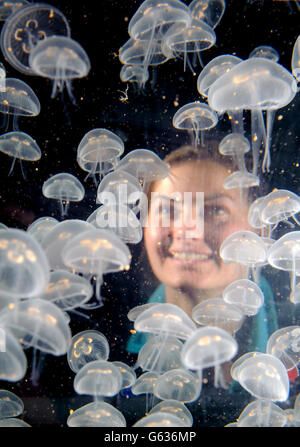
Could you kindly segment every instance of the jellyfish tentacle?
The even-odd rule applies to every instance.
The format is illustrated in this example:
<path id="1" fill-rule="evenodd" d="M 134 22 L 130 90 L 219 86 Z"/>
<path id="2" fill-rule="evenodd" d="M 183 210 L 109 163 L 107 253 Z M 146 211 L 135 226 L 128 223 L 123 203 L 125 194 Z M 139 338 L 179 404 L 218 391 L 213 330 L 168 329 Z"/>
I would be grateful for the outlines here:
<path id="1" fill-rule="evenodd" d="M 14 166 L 16 161 L 16 157 L 13 157 L 13 159 L 11 165 L 10 170 L 8 174 L 9 177 L 13 172 Z"/>
<path id="2" fill-rule="evenodd" d="M 262 172 L 266 172 L 265 171 L 269 172 L 271 163 L 271 156 L 270 152 L 271 144 L 271 139 L 272 131 L 275 115 L 275 110 L 268 110 L 267 113 L 267 128 L 266 141 L 265 150 L 262 168 Z"/>

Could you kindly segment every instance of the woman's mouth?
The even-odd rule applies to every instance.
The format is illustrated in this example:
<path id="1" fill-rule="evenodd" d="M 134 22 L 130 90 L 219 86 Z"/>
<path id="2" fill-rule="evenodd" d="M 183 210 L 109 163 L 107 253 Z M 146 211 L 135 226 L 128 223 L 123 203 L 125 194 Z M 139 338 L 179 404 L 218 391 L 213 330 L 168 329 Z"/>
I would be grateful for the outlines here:
<path id="1" fill-rule="evenodd" d="M 186 262 L 202 261 L 206 261 L 213 258 L 211 254 L 201 253 L 190 251 L 169 251 L 168 254 L 171 257 L 179 261 Z"/>

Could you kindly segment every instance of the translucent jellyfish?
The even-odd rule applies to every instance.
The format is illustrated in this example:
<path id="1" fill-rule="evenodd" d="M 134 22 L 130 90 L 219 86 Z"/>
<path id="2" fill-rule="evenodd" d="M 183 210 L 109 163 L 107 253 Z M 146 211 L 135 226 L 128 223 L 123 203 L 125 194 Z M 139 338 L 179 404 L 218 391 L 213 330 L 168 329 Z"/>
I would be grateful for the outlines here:
<path id="1" fill-rule="evenodd" d="M 196 74 L 189 59 L 189 55 L 193 54 L 198 57 L 200 63 L 202 66 L 202 62 L 200 52 L 210 48 L 216 43 L 216 36 L 213 28 L 201 20 L 194 18 L 191 21 L 190 25 L 186 26 L 186 24 L 174 24 L 167 32 L 164 37 L 162 44 L 162 51 L 171 58 L 183 55 L 184 59 L 184 72 L 186 69 L 186 64 L 188 64 L 193 74 Z"/>
<path id="2" fill-rule="evenodd" d="M 9 2 L 5 1 L 2 1 L 0 7 L 0 19 L 1 21 L 5 21 L 10 15 L 14 13 L 20 8 L 24 6 L 28 5 L 29 1 L 25 0 L 10 0 Z"/>
<path id="3" fill-rule="evenodd" d="M 200 140 L 199 138 L 201 134 L 201 145 L 204 146 L 204 131 L 208 130 L 216 126 L 218 122 L 218 116 L 207 104 L 196 101 L 196 102 L 189 103 L 180 108 L 173 116 L 173 126 L 178 129 L 188 130 L 193 132 L 194 138 L 194 142 L 195 146 L 200 145 Z"/>
<path id="4" fill-rule="evenodd" d="M 18 396 L 11 392 L 7 390 L 0 390 L 0 419 L 7 418 L 13 418 L 18 416 L 22 414 L 24 410 L 24 406 L 23 402 Z"/>
<path id="5" fill-rule="evenodd" d="M 207 98 L 209 89 L 214 82 L 218 79 L 224 74 L 230 71 L 231 69 L 242 61 L 239 57 L 227 54 L 219 56 L 211 60 L 202 70 L 198 77 L 197 82 L 197 90 L 203 97 Z M 228 114 L 231 121 L 232 131 L 235 132 L 243 133 L 243 112 L 235 110 L 226 110 Z"/>
<path id="6" fill-rule="evenodd" d="M 265 58 L 271 60 L 277 63 L 280 57 L 279 54 L 273 47 L 265 45 L 262 46 L 259 46 L 254 49 L 249 55 L 249 58 L 254 57 L 260 57 Z"/>
<path id="7" fill-rule="evenodd" d="M 44 216 L 44 217 L 39 218 L 34 221 L 28 226 L 27 231 L 30 235 L 34 237 L 40 244 L 44 238 L 48 233 L 55 225 L 59 223 L 60 222 L 56 219 L 52 217 L 48 216 Z"/>
<path id="8" fill-rule="evenodd" d="M 44 293 L 41 298 L 52 302 L 64 311 L 70 310 L 82 306 L 84 303 L 88 302 L 93 295 L 93 288 L 89 281 L 83 277 L 63 270 L 57 270 L 50 273 L 49 282 Z"/>
<path id="9" fill-rule="evenodd" d="M 192 402 L 198 399 L 200 395 L 201 391 L 201 385 L 199 382 L 199 378 L 193 373 L 183 368 L 177 369 L 170 370 L 159 376 L 155 385 L 154 390 L 154 395 L 161 400 L 172 399 L 187 403 Z"/>
<path id="10" fill-rule="evenodd" d="M 220 368 L 221 364 L 230 360 L 236 355 L 238 347 L 236 340 L 226 331 L 218 327 L 208 326 L 209 327 L 198 328 L 184 344 L 181 354 L 182 363 L 186 368 L 198 371 L 199 382 L 202 383 L 202 369 L 209 367 L 215 367 L 215 378 L 214 383 L 215 387 L 220 385 L 224 387 L 222 374 Z"/>
<path id="11" fill-rule="evenodd" d="M 70 414 L 67 420 L 68 427 L 126 427 L 126 421 L 122 413 L 110 404 L 106 402 L 94 402 L 85 405 L 79 408 Z"/>
<path id="12" fill-rule="evenodd" d="M 85 394 L 95 396 L 105 396 L 110 397 L 116 395 L 120 390 L 122 386 L 122 376 L 117 366 L 116 366 L 111 362 L 103 360 L 95 360 L 88 363 L 79 370 L 76 375 L 74 381 L 74 389 L 77 394 Z"/>
<path id="13" fill-rule="evenodd" d="M 300 212 L 300 197 L 296 194 L 288 190 L 280 189 L 275 189 L 266 196 L 261 210 L 261 219 L 264 224 L 269 225 L 276 225 L 282 221 L 287 221 L 291 216 L 298 225 L 300 224 L 295 216 Z"/>
<path id="14" fill-rule="evenodd" d="M 8 306 L 0 313 L 0 324 L 9 330 L 21 343 L 25 347 L 31 347 L 56 356 L 60 356 L 66 354 L 71 343 L 71 332 L 62 311 L 52 303 L 41 299 L 34 298 L 18 302 L 15 306 Z"/>
<path id="15" fill-rule="evenodd" d="M 137 178 L 143 186 L 144 191 L 147 183 L 153 181 L 162 179 L 168 176 L 169 172 L 169 165 L 163 161 L 160 157 L 150 150 L 144 149 L 136 149 L 131 151 L 121 159 L 117 166 L 117 170 L 121 169 L 128 172 Z"/>
<path id="16" fill-rule="evenodd" d="M 294 304 L 299 304 L 300 302 L 300 283 L 298 283 L 294 288 L 293 294 L 292 292 L 290 295 L 290 301 Z"/>
<path id="17" fill-rule="evenodd" d="M 40 103 L 38 98 L 34 92 L 28 84 L 23 81 L 19 79 L 13 78 L 6 78 L 6 83 L 4 91 L 0 91 L 0 112 L 7 115 L 13 115 L 13 130 L 18 130 L 18 117 L 21 116 L 32 117 L 37 116 L 40 112 Z M 6 127 L 8 129 L 8 121 Z"/>
<path id="18" fill-rule="evenodd" d="M 285 367 L 281 361 L 276 357 L 269 354 L 257 353 L 257 355 L 245 357 L 236 370 L 236 379 L 245 390 L 258 399 L 266 399 L 270 401 L 286 401 L 289 395 L 289 391 L 290 387 L 289 382 L 289 378 Z"/>
<path id="19" fill-rule="evenodd" d="M 223 297 L 225 302 L 232 304 L 241 308 L 245 315 L 250 316 L 256 315 L 259 310 L 264 302 L 264 297 L 263 293 L 259 287 L 256 283 L 250 280 L 246 279 L 242 279 L 233 282 L 226 287 L 223 292 Z"/>
<path id="20" fill-rule="evenodd" d="M 238 419 L 238 427 L 284 427 L 287 422 L 287 416 L 284 411 L 279 406 L 268 400 L 262 399 L 258 399 L 251 403 L 246 406 L 240 415 Z"/>
<path id="21" fill-rule="evenodd" d="M 274 356 L 280 359 L 284 365 L 287 371 L 289 371 L 297 367 L 300 361 L 300 326 L 289 326 L 277 330 L 269 337 L 266 348 L 266 353 Z"/>
<path id="22" fill-rule="evenodd" d="M 292 60 L 292 72 L 294 76 L 299 83 L 300 79 L 300 37 L 299 35 L 293 47 Z"/>
<path id="23" fill-rule="evenodd" d="M 241 230 L 232 234 L 223 241 L 220 248 L 220 255 L 225 263 L 235 262 L 252 268 L 254 276 L 255 276 L 255 272 L 254 268 L 257 263 L 265 262 L 267 258 L 267 249 L 262 239 L 256 234 L 254 232 Z M 248 270 L 246 278 L 250 275 Z M 255 277 L 255 282 L 257 282 L 257 278 Z"/>
<path id="24" fill-rule="evenodd" d="M 154 65 L 159 65 L 167 61 L 168 58 L 162 51 L 161 45 L 159 41 L 153 41 L 150 48 L 148 40 L 137 40 L 130 37 L 125 44 L 119 49 L 119 59 L 122 64 L 143 66 L 144 70 L 148 71 L 147 70 L 149 66 Z"/>
<path id="25" fill-rule="evenodd" d="M 5 351 L 0 350 L 0 380 L 12 382 L 17 382 L 23 379 L 27 371 L 27 358 L 20 343 L 16 337 L 8 330 L 4 328 L 3 324 L 1 322 L 1 330 L 4 331 L 5 337 Z"/>
<path id="26" fill-rule="evenodd" d="M 97 189 L 97 196 L 96 203 L 109 204 L 114 196 L 114 200 L 118 203 L 125 204 L 129 206 L 134 206 L 138 202 L 142 195 L 142 188 L 140 183 L 137 178 L 128 172 L 117 169 L 117 170 L 109 173 L 102 179 Z"/>
<path id="27" fill-rule="evenodd" d="M 136 382 L 133 386 L 132 388 L 132 392 L 134 395 L 149 394 L 153 394 L 153 391 L 158 378 L 160 375 L 159 373 L 151 371 L 152 372 L 146 372 L 142 374 L 137 378 Z"/>
<path id="28" fill-rule="evenodd" d="M 130 269 L 131 256 L 130 252 L 126 244 L 115 234 L 109 230 L 101 229 L 94 229 L 82 233 L 74 237 L 66 244 L 63 256 L 63 260 L 66 266 L 73 269 L 78 272 L 96 276 L 96 295 L 99 305 L 103 304 L 100 294 L 100 289 L 102 282 L 102 278 L 105 273 L 118 272 Z"/>
<path id="29" fill-rule="evenodd" d="M 84 199 L 85 192 L 84 187 L 78 179 L 74 175 L 67 173 L 63 172 L 52 176 L 47 180 L 43 183 L 42 190 L 43 195 L 47 198 L 58 200 L 60 204 L 61 218 L 67 215 L 70 202 L 78 202 Z"/>
<path id="30" fill-rule="evenodd" d="M 133 426 L 134 427 L 187 427 L 184 423 L 180 418 L 175 415 L 171 414 L 167 412 L 165 413 L 161 411 L 150 414 L 149 414 L 149 415 L 145 416 L 136 422 Z"/>
<path id="31" fill-rule="evenodd" d="M 62 92 L 65 86 L 72 102 L 76 102 L 72 92 L 71 81 L 77 78 L 81 78 L 87 76 L 91 68 L 89 57 L 81 45 L 76 41 L 70 37 L 54 35 L 42 40 L 31 50 L 29 58 L 29 65 L 34 74 L 39 76 L 48 78 L 53 80 L 53 85 L 51 98 L 55 98 L 58 92 Z"/>
<path id="32" fill-rule="evenodd" d="M 172 399 L 168 399 L 161 402 L 157 404 L 150 410 L 149 415 L 153 414 L 157 412 L 168 413 L 172 414 L 179 418 L 184 424 L 187 427 L 191 427 L 193 423 L 193 417 L 191 413 L 185 405 L 181 402 L 177 400 Z"/>
<path id="33" fill-rule="evenodd" d="M 120 361 L 115 361 L 114 360 L 113 365 L 117 366 L 122 376 L 122 382 L 121 389 L 129 388 L 133 386 L 135 384 L 136 380 L 136 374 L 134 370 L 129 366 L 125 363 Z"/>
<path id="34" fill-rule="evenodd" d="M 193 0 L 189 5 L 190 13 L 192 17 L 202 20 L 212 27 L 215 28 L 219 23 L 225 11 L 225 0 Z"/>
<path id="35" fill-rule="evenodd" d="M 49 280 L 49 265 L 46 256 L 38 242 L 30 235 L 25 231 L 17 229 L 8 229 L 0 231 L 0 285 L 2 294 L 6 295 L 13 298 L 28 298 L 35 297 L 43 293 Z"/>
<path id="36" fill-rule="evenodd" d="M 265 152 L 262 167 L 262 171 L 269 171 L 271 159 L 270 153 L 271 135 L 275 113 L 279 109 L 285 106 L 291 102 L 297 92 L 297 83 L 295 79 L 289 71 L 279 64 L 271 60 L 259 57 L 251 57 L 232 68 L 229 72 L 224 74 L 216 80 L 210 88 L 208 94 L 208 103 L 210 107 L 220 113 L 230 110 L 237 110 L 241 111 L 246 109 L 251 110 L 252 115 L 251 118 L 252 146 L 254 161 L 254 166 L 253 173 L 256 174 L 257 165 L 258 149 L 262 138 L 265 142 Z M 264 109 L 267 114 L 267 122 L 265 127 L 262 114 Z M 261 136 L 266 134 L 265 139 Z"/>
<path id="37" fill-rule="evenodd" d="M 192 310 L 192 317 L 194 321 L 198 324 L 202 326 L 211 326 L 218 327 L 232 334 L 238 331 L 242 325 L 244 321 L 245 315 L 241 308 L 234 304 L 228 303 L 222 298 L 212 298 L 203 301 L 196 305 Z"/>
<path id="38" fill-rule="evenodd" d="M 29 64 L 29 60 L 30 54 L 34 47 L 42 40 L 44 40 L 54 35 L 70 36 L 70 28 L 67 20 L 61 11 L 51 5 L 43 3 L 36 3 L 27 5 L 21 8 L 9 17 L 4 24 L 1 34 L 1 46 L 2 52 L 6 60 L 16 69 L 22 73 L 35 75 Z"/>
<path id="39" fill-rule="evenodd" d="M 266 196 L 263 196 L 258 198 L 250 205 L 248 213 L 248 221 L 250 225 L 254 228 L 263 230 L 267 227 L 265 222 L 262 221 L 262 210 L 264 206 L 264 201 Z"/>
<path id="40" fill-rule="evenodd" d="M 153 334 L 159 334 L 171 335 L 180 339 L 188 339 L 196 329 L 196 325 L 191 319 L 179 306 L 169 303 L 161 303 L 148 309 L 147 309 L 138 316 L 134 323 L 134 327 L 136 331 L 147 332 Z"/>
<path id="41" fill-rule="evenodd" d="M 293 295 L 296 284 L 296 276 L 300 276 L 300 231 L 294 231 L 284 235 L 277 240 L 272 246 L 269 251 L 268 260 L 269 264 L 273 267 L 277 269 L 286 271 L 290 272 L 290 295 Z"/>
<path id="42" fill-rule="evenodd" d="M 128 82 L 132 83 L 137 84 L 138 88 L 143 89 L 145 85 L 149 78 L 149 71 L 144 68 L 143 66 L 135 65 L 123 65 L 120 71 L 120 78 L 122 82 Z"/>
<path id="43" fill-rule="evenodd" d="M 102 176 L 110 171 L 114 170 L 120 157 L 124 151 L 124 142 L 118 135 L 106 129 L 100 128 L 96 128 L 86 133 L 80 142 L 77 151 L 77 161 L 81 169 L 89 173 L 86 179 L 91 175 L 93 176 L 96 187 L 97 185 L 97 181 L 95 175 L 98 174 L 101 181 Z"/>
<path id="44" fill-rule="evenodd" d="M 109 356 L 110 350 L 109 345 L 107 339 L 104 334 L 96 330 L 86 330 L 76 334 L 72 337 L 72 341 L 67 353 L 67 360 L 70 367 L 72 371 L 76 373 L 83 367 L 88 363 L 98 360 L 107 360 Z"/>
<path id="45" fill-rule="evenodd" d="M 137 365 L 144 371 L 154 371 L 161 374 L 172 369 L 177 369 L 182 367 L 181 358 L 181 351 L 183 344 L 177 337 L 158 335 L 156 336 L 151 336 L 138 352 Z"/>
<path id="46" fill-rule="evenodd" d="M 154 302 L 150 302 L 145 304 L 136 306 L 129 311 L 127 315 L 128 319 L 133 322 L 134 322 L 139 315 L 145 310 L 158 304 L 159 303 Z"/>
<path id="47" fill-rule="evenodd" d="M 8 229 L 8 227 L 4 224 L 0 222 L 0 231 L 6 229 Z"/>
<path id="48" fill-rule="evenodd" d="M 0 61 L 0 91 L 5 92 L 6 84 L 6 70 L 3 64 Z"/>
<path id="49" fill-rule="evenodd" d="M 41 243 L 43 249 L 47 257 L 49 265 L 52 270 L 67 270 L 68 268 L 65 264 L 62 258 L 65 247 L 68 242 L 74 237 L 88 230 L 92 230 L 93 226 L 87 222 L 77 219 L 70 219 L 59 223 L 54 226 L 47 234 L 43 239 Z"/>
<path id="50" fill-rule="evenodd" d="M 0 419 L 0 427 L 14 428 L 17 427 L 31 427 L 29 424 L 22 420 L 17 418 L 6 418 L 4 419 Z"/>
<path id="51" fill-rule="evenodd" d="M 17 131 L 9 132 L 0 136 L 0 151 L 12 157 L 13 157 L 12 164 L 8 175 L 12 174 L 16 159 L 20 159 L 20 164 L 23 176 L 25 179 L 25 173 L 23 169 L 22 160 L 31 161 L 38 161 L 41 157 L 41 149 L 33 138 L 29 135 L 23 132 Z"/>

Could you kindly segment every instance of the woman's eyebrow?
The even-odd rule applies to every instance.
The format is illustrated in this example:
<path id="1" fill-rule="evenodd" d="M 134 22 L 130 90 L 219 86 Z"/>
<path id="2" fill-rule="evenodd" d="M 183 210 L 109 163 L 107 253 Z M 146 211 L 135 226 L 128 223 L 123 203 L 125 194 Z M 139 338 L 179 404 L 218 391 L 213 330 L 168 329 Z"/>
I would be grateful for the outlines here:
<path id="1" fill-rule="evenodd" d="M 212 195 L 205 195 L 205 192 L 204 195 L 204 202 L 209 201 L 215 201 L 219 199 L 231 199 L 229 200 L 234 201 L 234 199 L 229 195 L 225 193 L 220 193 Z"/>

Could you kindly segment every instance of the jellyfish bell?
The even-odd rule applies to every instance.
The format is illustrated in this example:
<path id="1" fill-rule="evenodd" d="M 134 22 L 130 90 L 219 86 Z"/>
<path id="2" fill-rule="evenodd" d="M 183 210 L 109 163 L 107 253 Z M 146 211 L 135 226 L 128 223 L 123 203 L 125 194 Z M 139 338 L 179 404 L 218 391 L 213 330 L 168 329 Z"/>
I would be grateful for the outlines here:
<path id="1" fill-rule="evenodd" d="M 115 133 L 103 128 L 96 128 L 86 133 L 80 142 L 77 151 L 77 161 L 81 169 L 89 173 L 86 180 L 90 174 L 93 176 L 96 184 L 95 174 L 99 174 L 100 179 L 101 181 L 101 176 L 115 169 L 116 166 L 120 157 L 124 151 L 124 141 L 117 135 Z"/>
<path id="2" fill-rule="evenodd" d="M 148 67 L 162 64 L 169 59 L 162 51 L 160 41 L 153 40 L 150 48 L 147 40 L 137 40 L 130 37 L 125 44 L 119 49 L 119 59 L 122 64 L 142 66 L 147 71 Z M 147 61 L 147 64 L 145 60 L 148 55 L 147 51 L 151 53 Z"/>
<path id="3" fill-rule="evenodd" d="M 31 425 L 20 419 L 16 418 L 3 418 L 5 419 L 0 419 L 0 427 L 14 428 L 17 427 L 31 427 Z"/>
<path id="4" fill-rule="evenodd" d="M 244 313 L 248 316 L 256 315 L 259 310 L 264 302 L 264 296 L 261 290 L 258 285 L 254 282 L 250 280 L 246 279 L 242 279 L 233 282 L 226 287 L 223 292 L 223 297 L 225 302 L 232 304 L 241 308 Z"/>
<path id="5" fill-rule="evenodd" d="M 285 411 L 271 401 L 266 399 L 258 399 L 246 406 L 243 410 L 239 416 L 238 421 L 238 427 L 285 427 L 287 420 L 287 416 Z"/>
<path id="6" fill-rule="evenodd" d="M 44 216 L 42 217 L 37 219 L 31 223 L 28 227 L 26 231 L 30 234 L 40 243 L 41 243 L 44 238 L 47 234 L 55 225 L 59 223 L 60 222 L 56 219 L 50 216 Z"/>
<path id="7" fill-rule="evenodd" d="M 177 400 L 184 403 L 189 403 L 194 401 L 198 399 L 200 395 L 201 391 L 201 385 L 198 378 L 196 374 L 183 368 L 170 370 L 159 376 L 156 382 L 154 389 L 154 395 L 161 400 L 172 399 Z"/>
<path id="8" fill-rule="evenodd" d="M 212 27 L 214 28 L 218 25 L 222 18 L 224 14 L 225 10 L 225 0 L 193 0 L 189 5 L 190 13 L 192 17 L 202 20 Z"/>
<path id="9" fill-rule="evenodd" d="M 95 396 L 105 396 L 110 397 L 116 395 L 120 390 L 122 386 L 122 375 L 117 366 L 116 366 L 111 362 L 103 360 L 95 360 L 88 363 L 78 371 L 74 379 L 74 389 L 77 394 L 85 394 Z"/>
<path id="10" fill-rule="evenodd" d="M 109 173 L 102 179 L 97 189 L 97 196 L 96 203 L 108 204 L 111 200 L 111 194 L 113 194 L 116 202 L 130 206 L 135 205 L 142 195 L 142 188 L 140 183 L 137 178 L 128 172 L 124 171 L 120 169 L 117 170 Z"/>
<path id="11" fill-rule="evenodd" d="M 27 371 L 28 364 L 26 356 L 20 343 L 15 335 L 1 323 L 0 326 L 1 333 L 5 335 L 5 349 L 3 352 L 0 348 L 0 380 L 12 382 L 17 382 L 23 379 Z M 1 402 L 0 405 L 1 408 Z"/>
<path id="12" fill-rule="evenodd" d="M 218 122 L 218 116 L 207 104 L 196 101 L 196 102 L 189 103 L 180 108 L 173 116 L 173 125 L 176 129 L 180 129 L 192 131 L 194 135 L 194 143 L 196 147 L 200 143 L 199 136 L 201 132 L 201 145 L 205 144 L 204 143 L 204 131 L 208 130 L 216 126 Z"/>
<path id="13" fill-rule="evenodd" d="M 278 330 L 272 333 L 268 340 L 266 348 L 266 353 L 274 356 L 280 359 L 288 372 L 298 366 L 300 361 L 300 349 L 299 345 L 300 335 L 300 326 L 295 326 L 295 325 L 278 329 Z"/>
<path id="14" fill-rule="evenodd" d="M 262 220 L 262 211 L 264 206 L 265 196 L 257 198 L 251 205 L 250 205 L 248 213 L 248 221 L 250 225 L 254 228 L 258 229 L 262 229 L 266 228 L 266 224 Z"/>
<path id="15" fill-rule="evenodd" d="M 160 411 L 153 413 L 143 417 L 134 424 L 133 427 L 178 427 L 183 428 L 181 427 L 186 427 L 185 423 L 178 417 L 175 415 L 168 412 L 165 412 Z"/>
<path id="16" fill-rule="evenodd" d="M 30 3 L 20 8 L 8 17 L 4 25 L 1 34 L 1 47 L 3 55 L 10 65 L 23 74 L 31 75 L 35 74 L 29 64 L 29 60 L 30 54 L 33 49 L 41 40 L 45 40 L 54 35 L 70 36 L 71 33 L 68 21 L 62 13 L 62 12 L 53 6 L 45 3 Z"/>
<path id="17" fill-rule="evenodd" d="M 135 383 L 132 387 L 132 392 L 134 395 L 149 394 L 153 394 L 154 388 L 158 378 L 160 374 L 154 371 L 150 371 L 152 372 L 146 372 L 140 375 L 137 379 Z"/>
<path id="18" fill-rule="evenodd" d="M 70 367 L 72 371 L 76 373 L 83 367 L 88 363 L 93 361 L 100 360 L 108 360 L 110 349 L 107 339 L 104 334 L 96 330 L 85 330 L 78 333 L 72 337 L 72 341 L 67 353 L 67 360 Z"/>
<path id="19" fill-rule="evenodd" d="M 219 144 L 218 149 L 221 154 L 227 156 L 227 155 L 233 157 L 237 163 L 239 170 L 245 170 L 245 162 L 244 155 L 250 151 L 250 143 L 248 139 L 243 135 L 239 133 L 230 133 L 223 138 Z"/>
<path id="20" fill-rule="evenodd" d="M 127 315 L 128 319 L 133 322 L 134 322 L 139 315 L 145 310 L 158 304 L 159 303 L 154 302 L 150 302 L 145 304 L 136 306 L 129 311 Z"/>
<path id="21" fill-rule="evenodd" d="M 180 418 L 185 425 L 187 427 L 191 427 L 193 423 L 193 417 L 191 413 L 184 403 L 174 399 L 167 399 L 157 404 L 150 410 L 149 415 L 153 414 L 157 412 L 169 413 L 175 415 L 175 416 Z"/>
<path id="22" fill-rule="evenodd" d="M 68 427 L 126 427 L 126 419 L 120 411 L 110 404 L 106 402 L 95 402 L 89 403 L 79 408 L 74 411 L 68 416 L 67 423 Z"/>
<path id="23" fill-rule="evenodd" d="M 245 170 L 240 170 L 242 171 L 236 171 L 226 177 L 223 184 L 224 188 L 225 189 L 229 190 L 230 189 L 235 189 L 239 188 L 241 190 L 244 188 L 250 188 L 255 186 L 259 186 L 260 182 L 260 180 L 258 176 Z"/>
<path id="24" fill-rule="evenodd" d="M 70 201 L 71 202 L 78 202 L 84 199 L 85 192 L 84 187 L 78 179 L 74 175 L 67 173 L 63 172 L 54 175 L 49 178 L 43 183 L 42 190 L 43 195 L 47 198 L 57 200 L 59 201 L 61 210 L 61 216 L 63 217 L 67 214 Z"/>
<path id="25" fill-rule="evenodd" d="M 273 47 L 265 45 L 264 45 L 254 48 L 249 55 L 249 58 L 254 57 L 260 57 L 265 58 L 271 60 L 277 63 L 280 57 L 278 52 Z"/>
<path id="26" fill-rule="evenodd" d="M 9 2 L 3 1 L 1 2 L 0 7 L 0 20 L 3 21 L 7 20 L 8 17 L 14 13 L 20 8 L 29 4 L 29 1 L 25 0 L 10 0 Z"/>
<path id="27" fill-rule="evenodd" d="M 261 211 L 261 220 L 267 225 L 274 225 L 279 223 L 279 222 L 288 220 L 291 216 L 298 224 L 298 222 L 295 216 L 300 212 L 300 197 L 296 194 L 290 191 L 283 189 L 275 189 L 266 196 L 265 197 L 264 203 L 263 207 Z"/>
<path id="28" fill-rule="evenodd" d="M 300 36 L 298 36 L 295 43 L 293 48 L 292 59 L 292 72 L 294 76 L 299 83 L 300 79 Z"/>
<path id="29" fill-rule="evenodd" d="M 290 103 L 297 93 L 297 84 L 295 79 L 290 72 L 281 65 L 271 60 L 259 57 L 251 57 L 237 65 L 217 79 L 211 86 L 208 93 L 208 104 L 214 110 L 220 113 L 230 110 L 250 110 L 260 115 L 258 120 L 260 124 L 260 128 L 255 130 L 259 133 L 252 136 L 252 141 L 256 139 L 260 143 L 263 134 L 266 133 L 266 144 L 264 158 L 262 168 L 263 172 L 270 169 L 270 153 L 271 135 L 275 112 Z M 267 110 L 267 124 L 265 129 L 262 116 L 262 110 Z M 257 157 L 257 149 L 255 145 L 255 157 Z M 251 121 L 256 119 L 253 115 Z M 258 160 L 255 159 L 255 167 Z M 253 173 L 256 174 L 256 166 Z"/>
<path id="30" fill-rule="evenodd" d="M 17 131 L 13 131 L 4 134 L 0 136 L 0 151 L 14 158 L 8 175 L 12 173 L 16 159 L 20 159 L 20 164 L 23 176 L 25 179 L 25 174 L 23 170 L 22 160 L 29 161 L 36 161 L 40 159 L 42 154 L 40 148 L 34 139 L 29 135 L 23 132 Z"/>
<path id="31" fill-rule="evenodd" d="M 149 78 L 149 71 L 145 69 L 146 68 L 142 65 L 129 65 L 125 64 L 127 65 L 123 65 L 120 71 L 120 78 L 122 82 L 137 84 L 138 88 L 142 89 L 146 86 L 145 85 Z"/>
<path id="32" fill-rule="evenodd" d="M 51 79 L 53 83 L 51 98 L 55 98 L 58 92 L 62 92 L 65 86 L 66 86 L 71 102 L 76 103 L 72 91 L 71 81 L 78 78 L 86 77 L 90 70 L 91 65 L 88 55 L 80 44 L 69 36 L 60 36 L 54 35 L 42 40 L 31 50 L 29 58 L 29 65 L 34 74 L 43 77 Z"/>
<path id="33" fill-rule="evenodd" d="M 113 365 L 117 366 L 121 374 L 122 378 L 122 382 L 121 389 L 124 389 L 132 387 L 135 384 L 136 380 L 136 374 L 133 368 L 132 368 L 125 363 L 120 361 L 112 361 Z"/>
<path id="34" fill-rule="evenodd" d="M 29 298 L 36 297 L 44 291 L 49 279 L 49 265 L 45 254 L 39 243 L 29 234 L 23 230 L 15 229 L 9 229 L 0 231 L 0 277 L 1 293 L 13 298 Z"/>
<path id="35" fill-rule="evenodd" d="M 0 419 L 7 418 L 13 418 L 18 416 L 22 414 L 24 410 L 24 404 L 22 400 L 15 394 L 7 390 L 2 390 L 1 388 L 0 393 Z"/>

